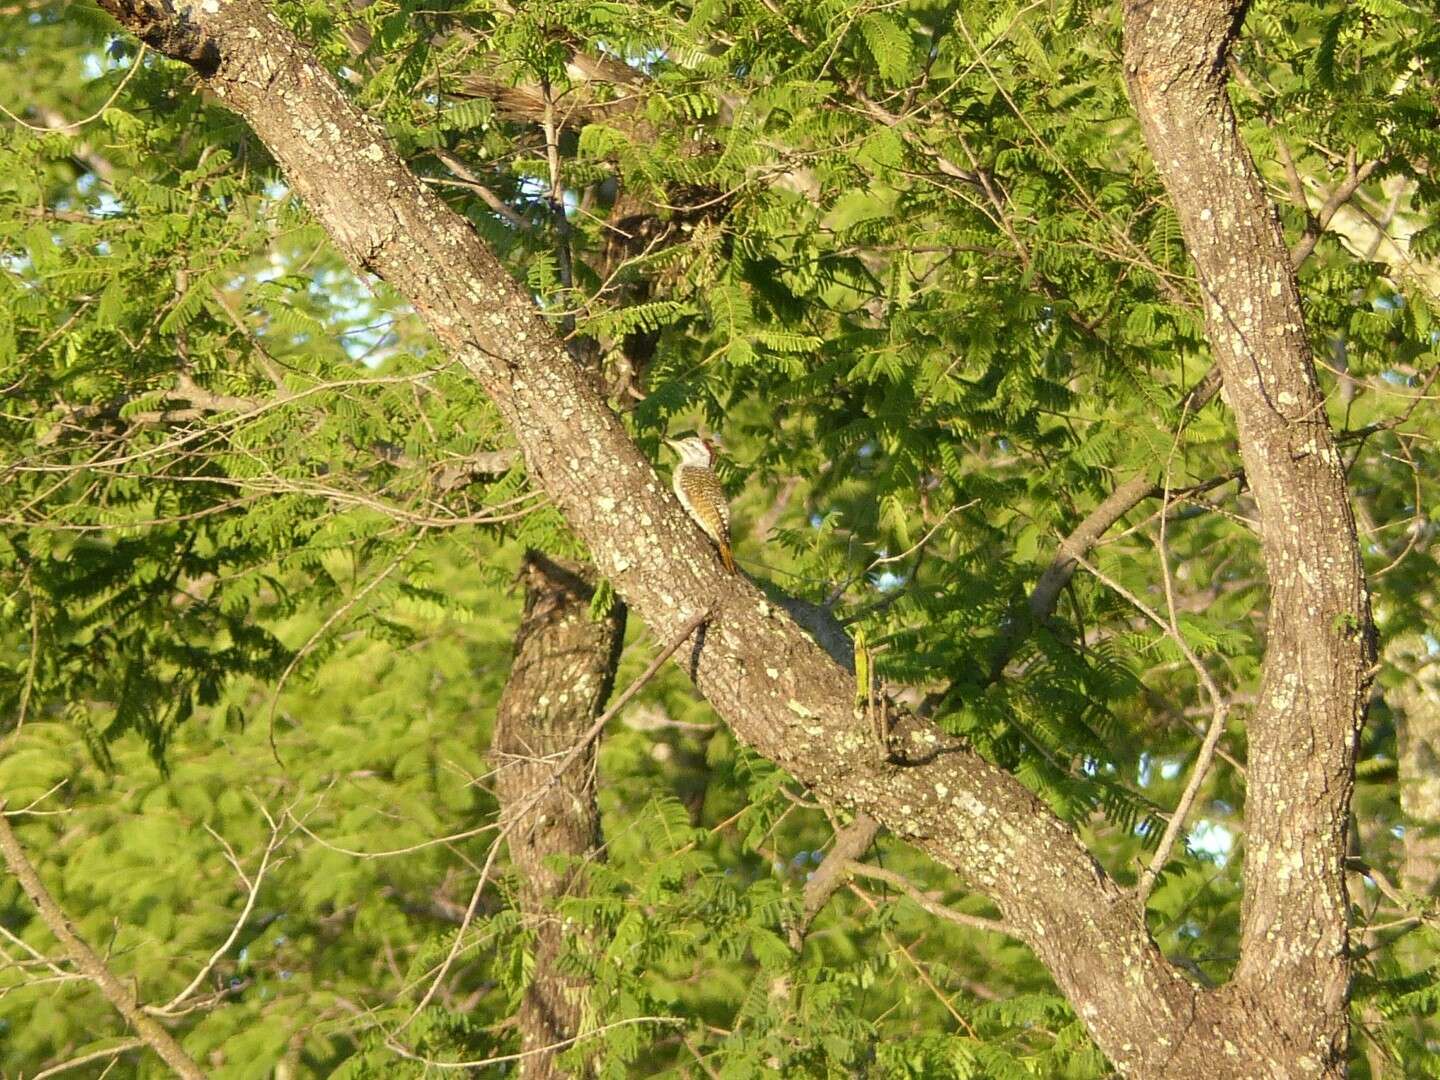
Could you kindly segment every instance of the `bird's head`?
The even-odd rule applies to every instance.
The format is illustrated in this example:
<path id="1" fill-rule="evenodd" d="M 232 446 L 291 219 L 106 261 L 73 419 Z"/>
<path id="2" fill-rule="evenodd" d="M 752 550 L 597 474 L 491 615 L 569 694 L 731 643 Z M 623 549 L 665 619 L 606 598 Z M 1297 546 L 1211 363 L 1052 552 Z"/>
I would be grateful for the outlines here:
<path id="1" fill-rule="evenodd" d="M 708 469 L 712 464 L 716 453 L 716 444 L 701 436 L 694 434 L 664 441 L 675 450 L 682 464 Z"/>

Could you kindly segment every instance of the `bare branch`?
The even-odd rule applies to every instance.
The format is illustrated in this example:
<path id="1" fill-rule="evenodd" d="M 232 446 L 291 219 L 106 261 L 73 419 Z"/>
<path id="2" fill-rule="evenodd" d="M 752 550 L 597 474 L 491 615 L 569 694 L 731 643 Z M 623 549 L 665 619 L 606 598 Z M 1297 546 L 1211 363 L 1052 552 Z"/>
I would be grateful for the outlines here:
<path id="1" fill-rule="evenodd" d="M 164 1005 L 145 1007 L 144 1011 L 155 1016 L 176 1015 L 182 1006 L 206 979 L 219 961 L 232 947 L 249 919 L 274 854 L 283 841 L 279 824 L 262 806 L 261 810 L 269 824 L 270 834 L 253 877 L 246 875 L 230 845 L 207 825 L 205 827 L 224 848 L 226 856 L 247 890 L 245 902 L 226 939 L 212 954 L 189 984 Z"/>
<path id="2" fill-rule="evenodd" d="M 1225 728 L 1229 705 L 1207 670 L 1184 639 L 1173 616 L 1167 620 L 1118 582 L 1081 558 L 1078 562 L 1098 580 L 1124 598 L 1158 626 L 1171 639 L 1194 670 L 1211 703 L 1212 716 L 1187 784 L 1172 813 L 1152 859 L 1141 875 L 1136 887 L 1137 900 L 1143 905 L 1170 855 L 1211 765 Z"/>
<path id="3" fill-rule="evenodd" d="M 1345 205 L 1358 189 L 1373 173 L 1380 163 L 1375 159 L 1356 167 L 1352 164 L 1346 178 L 1334 188 L 1329 196 L 1314 215 L 1315 228 L 1306 232 L 1290 251 L 1291 264 L 1296 267 L 1300 266 L 1314 249 L 1324 231 L 1339 210 Z"/>
<path id="4" fill-rule="evenodd" d="M 431 153 L 453 173 L 465 187 L 479 196 L 491 210 L 517 229 L 528 230 L 529 223 L 498 196 L 460 159 L 442 147 L 432 148 Z"/>
<path id="5" fill-rule="evenodd" d="M 553 1054 L 588 1039 L 600 1036 L 611 1030 L 637 1024 L 684 1025 L 685 1021 L 676 1017 L 646 1016 L 627 1018 L 600 1026 L 590 1031 L 540 1047 L 536 1047 L 511 1054 L 470 1061 L 451 1062 L 441 1061 L 416 1054 L 391 1040 L 387 1041 L 387 1046 L 399 1056 L 405 1059 L 424 1063 L 426 1067 L 442 1070 L 453 1069 L 476 1070 L 528 1059 L 540 1054 Z"/>
<path id="6" fill-rule="evenodd" d="M 93 114 L 78 121 L 66 122 L 57 115 L 52 113 L 46 117 L 46 123 L 42 125 L 31 125 L 0 104 L 0 113 L 17 125 L 29 131 L 44 133 L 51 131 L 69 132 L 77 131 L 98 119 L 119 97 L 132 78 L 143 65 L 147 47 L 142 44 L 126 73 L 109 97 Z"/>
<path id="7" fill-rule="evenodd" d="M 132 993 L 108 968 L 101 959 L 79 935 L 38 876 L 4 813 L 4 802 L 0 799 L 0 855 L 49 928 L 81 973 L 95 985 L 136 1032 L 140 1039 L 179 1075 L 187 1080 L 203 1080 L 204 1074 L 169 1032 L 148 1015 Z"/>
<path id="8" fill-rule="evenodd" d="M 1012 936 L 1018 936 L 1014 928 L 1004 922 L 958 911 L 936 901 L 916 887 L 909 879 L 893 871 L 864 863 L 852 862 L 847 869 L 856 876 L 882 881 L 897 889 L 927 912 L 937 917 L 967 928 Z"/>
<path id="9" fill-rule="evenodd" d="M 36 1073 L 29 1080 L 44 1080 L 48 1077 L 55 1076 L 79 1066 L 114 1057 L 145 1046 L 145 1042 L 140 1039 L 125 1039 L 119 1043 L 81 1055 Z"/>

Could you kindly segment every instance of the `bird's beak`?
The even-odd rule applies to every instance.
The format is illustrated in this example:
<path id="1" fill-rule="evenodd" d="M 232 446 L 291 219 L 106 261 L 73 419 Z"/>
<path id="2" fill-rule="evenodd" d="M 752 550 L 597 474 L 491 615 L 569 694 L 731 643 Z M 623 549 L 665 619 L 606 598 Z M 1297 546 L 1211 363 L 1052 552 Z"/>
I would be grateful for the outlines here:
<path id="1" fill-rule="evenodd" d="M 678 453 L 679 449 L 679 440 L 666 437 L 661 440 Z"/>

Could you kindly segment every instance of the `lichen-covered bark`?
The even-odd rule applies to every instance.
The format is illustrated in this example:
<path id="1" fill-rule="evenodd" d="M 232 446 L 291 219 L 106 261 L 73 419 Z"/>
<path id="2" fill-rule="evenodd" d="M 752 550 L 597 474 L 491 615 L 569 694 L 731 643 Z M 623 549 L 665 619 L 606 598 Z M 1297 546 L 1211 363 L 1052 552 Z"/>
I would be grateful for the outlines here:
<path id="1" fill-rule="evenodd" d="M 1374 645 L 1368 597 L 1345 479 L 1313 367 L 1298 289 L 1276 214 L 1240 133 L 1226 90 L 1225 58 L 1247 6 L 1243 0 L 1130 0 L 1125 11 L 1126 75 L 1147 142 L 1178 215 L 1204 296 L 1207 333 L 1236 422 L 1247 480 L 1256 502 L 1271 593 L 1269 633 L 1261 690 L 1249 726 L 1242 954 L 1232 991 L 1254 1003 L 1258 1024 L 1272 1029 L 1287 1066 L 1273 1075 L 1342 1075 L 1348 1043 L 1348 910 L 1343 863 L 1356 748 L 1373 675 Z"/>
<path id="2" fill-rule="evenodd" d="M 563 972 L 558 964 L 576 929 L 564 925 L 554 909 L 556 900 L 570 894 L 576 883 L 575 865 L 559 866 L 553 857 L 588 858 L 600 851 L 600 825 L 594 787 L 594 743 L 558 776 L 555 768 L 586 735 L 610 694 L 624 634 L 624 607 L 616 604 L 604 618 L 593 619 L 589 609 L 594 590 L 578 567 L 531 553 L 522 567 L 526 598 L 511 670 L 499 703 L 491 745 L 494 786 L 511 861 L 518 874 L 516 903 L 535 940 L 534 972 L 518 1016 L 523 1051 L 555 1046 L 580 1035 L 586 981 Z M 534 1080 L 564 1076 L 554 1061 L 560 1051 L 534 1052 L 521 1059 L 521 1076 Z"/>
<path id="3" fill-rule="evenodd" d="M 891 754 L 877 746 L 869 724 L 854 710 L 854 679 L 746 579 L 721 573 L 717 557 L 531 302 L 467 224 L 417 181 L 389 147 L 378 124 L 361 114 L 303 46 L 256 0 L 204 0 L 181 16 L 157 0 L 100 0 L 105 8 L 159 49 L 177 39 L 211 91 L 248 121 L 316 217 L 355 266 L 382 277 L 410 301 L 443 346 L 480 381 L 513 430 L 531 472 L 589 546 L 596 566 L 662 641 L 708 611 L 704 640 L 684 656 L 697 687 L 738 735 L 832 803 L 868 813 L 899 836 L 911 840 L 989 895 L 1045 964 L 1117 1067 L 1131 1076 L 1289 1076 L 1290 1048 L 1272 1037 L 1288 1028 L 1252 1020 L 1249 1000 L 1201 992 L 1165 961 L 1149 936 L 1141 907 L 1101 871 L 1075 833 L 1011 776 L 912 716 L 898 719 Z M 1265 449 L 1252 485 L 1271 482 L 1276 471 L 1313 477 L 1317 495 L 1328 498 L 1333 460 L 1324 423 L 1294 404 L 1313 400 L 1313 381 L 1293 383 L 1282 364 L 1255 386 L 1249 371 L 1237 372 L 1243 395 L 1274 394 L 1301 437 L 1290 465 Z M 1333 894 L 1316 900 L 1319 936 L 1282 912 L 1249 942 L 1301 976 L 1309 975 L 1308 949 L 1320 948 L 1320 965 L 1344 967 L 1343 950 L 1330 956 Z M 1329 711 L 1316 717 L 1311 735 L 1333 788 L 1317 801 L 1322 817 L 1343 808 L 1349 780 L 1341 760 L 1353 749 L 1353 708 L 1344 735 L 1336 735 Z M 1267 872 L 1328 878 L 1330 847 L 1261 828 Z M 1298 586 L 1323 569 L 1344 584 L 1354 568 L 1323 561 L 1344 551 L 1307 547 L 1277 570 L 1277 598 L 1304 604 L 1310 593 Z M 1317 650 L 1282 633 L 1281 655 L 1302 664 L 1290 680 L 1276 667 L 1267 694 L 1326 695 L 1328 683 L 1311 685 Z M 1358 641 L 1366 624 L 1362 589 L 1357 586 L 1346 635 L 1330 625 L 1330 594 L 1316 595 L 1322 654 L 1335 658 L 1331 643 Z M 1271 766 L 1261 766 L 1261 784 L 1277 784 L 1270 807 L 1290 789 Z M 1350 683 L 1349 668 L 1336 664 L 1325 675 L 1342 692 Z M 1336 999 L 1325 983 L 1321 1024 L 1330 1024 Z M 1310 799 L 1312 774 L 1303 769 L 1295 798 Z M 1242 440 L 1265 436 L 1263 425 L 1241 424 Z M 1347 522 L 1342 496 L 1330 522 Z M 1267 541 L 1267 556 L 1291 550 Z"/>

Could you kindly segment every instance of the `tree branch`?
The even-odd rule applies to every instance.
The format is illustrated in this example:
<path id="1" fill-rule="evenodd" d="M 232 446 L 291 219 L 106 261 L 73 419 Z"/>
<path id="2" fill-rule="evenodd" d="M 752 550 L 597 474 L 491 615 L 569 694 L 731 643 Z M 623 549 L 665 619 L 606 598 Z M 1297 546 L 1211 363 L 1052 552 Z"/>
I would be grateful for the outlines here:
<path id="1" fill-rule="evenodd" d="M 111 1046 L 93 1051 L 54 1065 L 34 1074 L 31 1080 L 45 1080 L 49 1077 L 56 1076 L 64 1072 L 82 1065 L 114 1057 L 145 1046 L 145 1042 L 140 1039 L 126 1039 Z"/>
<path id="2" fill-rule="evenodd" d="M 293 189 L 356 268 L 383 278 L 411 303 L 441 344 L 479 380 L 514 433 L 530 470 L 587 545 L 597 566 L 660 640 L 670 640 L 696 619 L 707 622 L 684 664 L 699 689 L 740 738 L 810 787 L 824 802 L 870 814 L 986 891 L 1076 1004 L 1100 1047 L 1125 1070 L 1158 1075 L 1173 1063 L 1222 1060 L 1228 1031 L 1209 1002 L 1165 960 L 1148 934 L 1140 907 L 1099 869 L 1077 834 L 1016 779 L 921 719 L 901 714 L 893 725 L 893 755 L 882 755 L 854 706 L 855 681 L 746 579 L 722 574 L 713 548 L 689 519 L 530 299 L 468 225 L 422 185 L 394 154 L 377 122 L 363 115 L 303 46 L 256 0 L 186 7 L 184 20 L 157 0 L 101 0 L 106 9 L 153 44 L 171 41 L 157 22 L 184 23 L 188 36 L 169 54 L 193 64 L 217 97 L 247 120 L 284 170 Z M 213 62 L 195 56 L 194 34 L 210 42 Z"/>
<path id="3" fill-rule="evenodd" d="M 219 961 L 235 943 L 249 918 L 266 875 L 271 867 L 273 855 L 283 842 L 280 826 L 262 804 L 260 808 L 270 828 L 270 834 L 253 877 L 245 874 L 231 845 L 206 824 L 205 829 L 221 844 L 227 859 L 246 888 L 246 899 L 229 935 L 214 951 L 189 984 L 164 1005 L 143 1007 L 145 1012 L 154 1016 L 176 1016 L 184 1004 L 206 979 Z"/>
<path id="4" fill-rule="evenodd" d="M 1170 856 L 1215 755 L 1228 715 L 1228 702 L 1178 629 L 1172 611 L 1170 619 L 1164 618 L 1122 585 L 1082 559 L 1080 563 L 1097 579 L 1128 601 L 1169 636 L 1194 670 L 1211 703 L 1212 715 L 1189 779 L 1174 809 L 1150 862 L 1142 872 L 1136 886 L 1137 901 L 1144 904 Z"/>
<path id="5" fill-rule="evenodd" d="M 790 928 L 789 938 L 792 949 L 799 950 L 812 923 L 831 898 L 846 882 L 857 866 L 863 865 L 858 861 L 870 847 L 880 830 L 880 824 L 868 814 L 860 814 L 847 826 L 836 831 L 834 844 L 804 886 L 800 919 Z"/>
<path id="6" fill-rule="evenodd" d="M 1292 259 L 1227 95 L 1225 58 L 1244 18 L 1246 0 L 1128 0 L 1125 11 L 1125 68 L 1128 86 L 1157 170 L 1170 195 L 1204 295 L 1207 333 L 1236 421 L 1246 478 L 1256 503 L 1272 597 L 1262 686 L 1249 725 L 1242 953 L 1232 990 L 1256 1004 L 1251 1031 L 1293 1047 L 1313 1075 L 1343 1076 L 1348 1049 L 1348 906 L 1343 869 L 1356 748 L 1373 678 L 1374 638 L 1365 579 L 1342 466 L 1314 370 Z"/>
<path id="7" fill-rule="evenodd" d="M 847 869 L 855 875 L 885 882 L 898 890 L 927 912 L 937 917 L 968 928 L 1014 936 L 1015 930 L 1002 921 L 964 913 L 937 902 L 920 890 L 904 876 L 892 871 L 879 867 L 853 861 Z"/>
<path id="8" fill-rule="evenodd" d="M 39 877 L 24 851 L 4 811 L 4 801 L 0 799 L 0 853 L 10 871 L 35 906 L 41 918 L 60 943 L 79 971 L 97 987 L 145 1043 L 172 1069 L 186 1080 L 203 1080 L 204 1074 L 167 1030 L 145 1013 L 132 992 L 120 982 L 88 944 L 81 938 Z"/>

